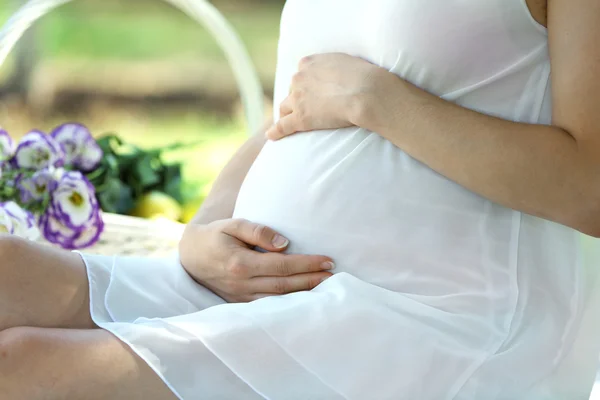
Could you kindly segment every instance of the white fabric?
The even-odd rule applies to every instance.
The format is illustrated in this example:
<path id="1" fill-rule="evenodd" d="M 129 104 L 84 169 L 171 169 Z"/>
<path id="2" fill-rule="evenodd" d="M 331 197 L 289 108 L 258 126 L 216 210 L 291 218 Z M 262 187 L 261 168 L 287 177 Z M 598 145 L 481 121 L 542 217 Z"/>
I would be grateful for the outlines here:
<path id="1" fill-rule="evenodd" d="M 497 205 L 444 178 L 376 134 L 360 128 L 304 133 L 266 145 L 247 176 L 238 199 L 235 215 L 273 227 L 293 241 L 289 252 L 331 255 L 337 263 L 336 275 L 312 291 L 271 298 L 247 304 L 227 304 L 190 280 L 175 259 L 157 261 L 86 256 L 92 289 L 92 308 L 95 321 L 130 344 L 182 399 L 395 399 L 437 400 L 442 399 L 587 399 L 591 390 L 600 343 L 595 293 L 596 267 L 582 249 L 582 236 L 569 228 Z M 283 13 L 275 96 L 276 105 L 285 97 L 300 57 L 314 53 L 343 52 L 367 59 L 437 95 L 468 108 L 515 121 L 546 124 L 551 122 L 550 73 L 546 32 L 528 13 L 524 0 L 449 0 L 441 2 L 418 0 L 288 0 Z"/>

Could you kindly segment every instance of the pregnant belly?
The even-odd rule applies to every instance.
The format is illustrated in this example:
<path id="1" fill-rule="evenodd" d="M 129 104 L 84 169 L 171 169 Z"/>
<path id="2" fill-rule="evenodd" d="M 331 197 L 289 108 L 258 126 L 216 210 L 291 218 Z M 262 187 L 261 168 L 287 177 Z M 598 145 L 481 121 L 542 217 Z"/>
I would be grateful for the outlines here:
<path id="1" fill-rule="evenodd" d="M 483 312 L 489 309 L 485 298 L 510 296 L 511 250 L 515 245 L 513 212 L 492 203 L 450 181 L 413 159 L 379 136 L 363 129 L 350 128 L 336 132 L 324 131 L 299 134 L 280 141 L 267 143 L 249 173 L 242 187 L 235 210 L 235 216 L 270 226 L 288 237 L 293 242 L 288 252 L 302 254 L 323 254 L 333 257 L 336 262 L 336 272 L 347 272 L 367 282 L 408 295 L 425 297 L 436 306 L 451 311 L 469 304 Z"/>

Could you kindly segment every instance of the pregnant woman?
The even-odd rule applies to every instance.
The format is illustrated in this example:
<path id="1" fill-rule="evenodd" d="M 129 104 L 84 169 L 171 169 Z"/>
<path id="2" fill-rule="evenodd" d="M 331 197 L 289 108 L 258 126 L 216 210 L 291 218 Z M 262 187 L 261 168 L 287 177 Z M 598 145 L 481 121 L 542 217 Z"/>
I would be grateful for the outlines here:
<path id="1" fill-rule="evenodd" d="M 247 143 L 225 169 L 208 200 L 184 235 L 178 258 L 159 260 L 93 256 L 53 251 L 3 236 L 0 241 L 0 391 L 6 399 L 185 399 L 360 400 L 587 399 L 591 388 L 600 344 L 594 270 L 581 251 L 582 235 L 600 236 L 600 46 L 600 2 L 590 0 L 526 0 L 288 0 L 283 13 L 275 96 L 279 112 L 265 142 L 259 136 Z"/>

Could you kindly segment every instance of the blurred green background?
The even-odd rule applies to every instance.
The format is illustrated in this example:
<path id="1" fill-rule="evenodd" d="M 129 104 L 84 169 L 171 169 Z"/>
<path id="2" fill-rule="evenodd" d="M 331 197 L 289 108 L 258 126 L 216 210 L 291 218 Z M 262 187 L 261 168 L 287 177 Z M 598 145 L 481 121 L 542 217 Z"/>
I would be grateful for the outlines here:
<path id="1" fill-rule="evenodd" d="M 48 14 L 22 39 L 5 64 L 0 67 L 0 125 L 17 138 L 33 128 L 49 131 L 61 122 L 76 121 L 86 124 L 96 136 L 113 131 L 126 140 L 143 147 L 156 147 L 179 142 L 203 141 L 199 146 L 170 154 L 168 158 L 184 162 L 184 191 L 187 202 L 195 202 L 210 189 L 210 185 L 220 170 L 248 134 L 233 74 L 218 45 L 204 28 L 162 0 L 77 0 Z M 236 29 L 247 47 L 258 71 L 265 90 L 266 117 L 270 114 L 280 14 L 285 0 L 214 0 L 214 4 Z M 5 0 L 0 3 L 0 25 L 4 23 L 25 0 Z"/>

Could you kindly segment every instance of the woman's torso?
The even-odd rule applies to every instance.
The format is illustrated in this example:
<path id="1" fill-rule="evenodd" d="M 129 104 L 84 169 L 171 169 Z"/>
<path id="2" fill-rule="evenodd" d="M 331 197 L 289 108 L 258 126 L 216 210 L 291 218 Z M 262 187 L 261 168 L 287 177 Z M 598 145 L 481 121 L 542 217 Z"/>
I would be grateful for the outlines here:
<path id="1" fill-rule="evenodd" d="M 266 224 L 292 239 L 291 253 L 326 254 L 335 258 L 338 272 L 346 272 L 375 285 L 413 297 L 427 306 L 482 319 L 491 336 L 502 338 L 498 343 L 506 346 L 525 333 L 521 328 L 525 322 L 548 329 L 552 350 L 531 356 L 545 357 L 551 365 L 563 356 L 563 344 L 576 320 L 579 291 L 579 236 L 571 229 L 502 207 L 452 182 L 417 161 L 375 133 L 359 128 L 300 133 L 278 142 L 268 142 L 245 179 L 238 200 L 234 216 Z M 367 59 L 430 92 L 468 108 L 510 120 L 546 124 L 551 123 L 550 68 L 545 29 L 533 19 L 524 0 L 454 0 L 441 2 L 430 0 L 288 0 L 283 14 L 274 104 L 279 104 L 287 95 L 298 61 L 305 55 L 338 51 Z M 534 321 L 532 316 L 544 314 L 544 320 Z"/>

